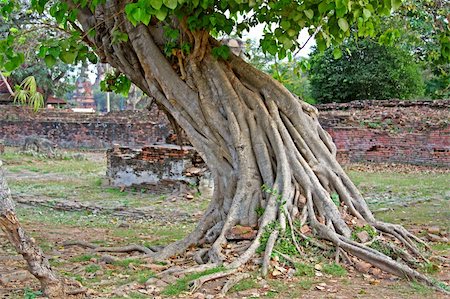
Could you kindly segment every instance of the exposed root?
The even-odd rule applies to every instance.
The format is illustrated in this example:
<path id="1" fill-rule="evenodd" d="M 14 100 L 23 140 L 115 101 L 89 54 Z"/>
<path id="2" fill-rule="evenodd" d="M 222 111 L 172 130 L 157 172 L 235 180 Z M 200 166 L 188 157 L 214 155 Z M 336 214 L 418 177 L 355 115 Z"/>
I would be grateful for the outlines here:
<path id="1" fill-rule="evenodd" d="M 294 267 L 296 263 L 295 262 L 291 257 L 276 250 L 273 250 L 273 252 L 274 252 L 290 263 L 291 263 Z"/>
<path id="2" fill-rule="evenodd" d="M 225 277 L 229 275 L 233 274 L 238 270 L 236 269 L 231 269 L 229 270 L 228 270 L 204 276 L 192 281 L 190 284 L 192 293 L 196 291 L 205 283 L 209 281 L 214 280 Z"/>
<path id="3" fill-rule="evenodd" d="M 66 291 L 66 293 L 67 295 L 74 296 L 87 293 L 88 289 L 86 288 L 80 288 L 78 289 Z"/>
<path id="4" fill-rule="evenodd" d="M 279 233 L 278 230 L 273 230 L 267 242 L 264 254 L 262 268 L 261 272 L 263 277 L 266 277 L 267 275 L 272 252 L 277 238 Z"/>
<path id="5" fill-rule="evenodd" d="M 154 253 L 151 249 L 140 245 L 134 244 L 129 245 L 120 247 L 101 247 L 96 245 L 92 243 L 81 241 L 65 241 L 67 242 L 63 242 L 63 246 L 79 246 L 91 249 L 95 252 L 108 252 L 125 253 L 134 252 L 136 251 L 144 253 L 148 255 L 150 255 Z"/>
<path id="6" fill-rule="evenodd" d="M 236 275 L 227 280 L 221 291 L 221 294 L 224 295 L 234 286 L 242 280 L 250 277 L 250 274 L 246 273 L 240 273 Z"/>
<path id="7" fill-rule="evenodd" d="M 199 250 L 194 254 L 193 258 L 197 264 L 202 265 L 200 264 L 204 264 L 208 261 L 205 261 L 205 258 L 209 250 L 209 248 L 204 248 Z"/>

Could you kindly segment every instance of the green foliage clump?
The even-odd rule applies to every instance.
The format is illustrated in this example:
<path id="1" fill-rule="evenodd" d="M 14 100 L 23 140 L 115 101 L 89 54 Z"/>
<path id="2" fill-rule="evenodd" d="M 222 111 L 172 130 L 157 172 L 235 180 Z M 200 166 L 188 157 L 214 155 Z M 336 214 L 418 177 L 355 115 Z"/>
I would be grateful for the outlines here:
<path id="1" fill-rule="evenodd" d="M 396 255 L 393 249 L 382 242 L 378 240 L 377 240 L 373 242 L 368 246 L 375 250 L 380 252 L 392 258 L 395 258 L 396 256 Z"/>
<path id="2" fill-rule="evenodd" d="M 312 97 L 321 103 L 338 102 L 348 102 L 354 100 L 379 100 L 396 98 L 401 99 L 409 99 L 423 95 L 424 91 L 424 85 L 421 72 L 418 64 L 414 62 L 414 58 L 404 50 L 381 44 L 368 39 L 357 42 L 351 40 L 344 44 L 340 59 L 335 59 L 337 48 L 330 48 L 322 53 L 317 50 L 311 56 L 310 80 Z"/>
<path id="3" fill-rule="evenodd" d="M 294 265 L 296 270 L 295 275 L 298 276 L 302 276 L 313 277 L 315 272 L 314 269 L 314 268 L 311 264 L 301 263 L 297 263 Z"/>
<path id="4" fill-rule="evenodd" d="M 347 271 L 340 265 L 336 263 L 333 263 L 329 264 L 325 264 L 323 267 L 323 272 L 334 276 L 345 276 L 347 273 Z"/>

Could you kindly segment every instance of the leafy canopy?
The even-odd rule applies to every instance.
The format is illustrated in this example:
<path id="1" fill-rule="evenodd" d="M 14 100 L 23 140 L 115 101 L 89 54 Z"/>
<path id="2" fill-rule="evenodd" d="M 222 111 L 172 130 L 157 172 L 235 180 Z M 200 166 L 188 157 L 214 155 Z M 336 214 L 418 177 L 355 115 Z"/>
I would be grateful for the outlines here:
<path id="1" fill-rule="evenodd" d="M 360 36 L 368 36 L 374 34 L 381 15 L 387 15 L 401 5 L 401 0 L 366 0 L 362 1 L 342 0 L 307 0 L 303 1 L 281 0 L 239 0 L 229 1 L 207 0 L 138 0 L 125 5 L 124 12 L 131 23 L 136 26 L 139 22 L 149 26 L 151 20 L 168 23 L 169 18 L 186 18 L 188 28 L 192 31 L 205 30 L 214 35 L 229 34 L 233 32 L 240 34 L 244 31 L 259 24 L 264 24 L 264 34 L 260 42 L 263 51 L 282 58 L 299 47 L 297 39 L 301 30 L 307 28 L 311 34 L 317 32 L 316 39 L 319 49 L 323 50 L 330 45 L 337 45 L 350 35 L 350 25 L 354 23 Z M 46 40 L 38 50 L 39 56 L 51 65 L 59 59 L 66 63 L 75 63 L 87 59 L 95 61 L 95 57 L 84 44 L 79 43 L 84 34 L 95 34 L 95 28 L 86 33 L 79 32 L 75 26 L 77 15 L 82 8 L 88 8 L 93 11 L 99 5 L 107 2 L 103 0 L 71 0 L 76 6 L 70 6 L 66 1 L 31 0 L 30 12 L 37 18 L 41 18 L 45 15 L 50 15 L 59 27 L 67 32 L 68 36 L 64 38 Z M 20 35 L 20 30 L 5 35 L 0 44 L 0 68 L 10 72 L 24 61 L 19 53 L 13 51 L 14 38 Z M 0 0 L 0 11 L 3 18 L 7 19 L 12 12 L 23 9 L 24 1 L 12 0 Z M 125 33 L 115 32 L 115 41 L 120 42 L 128 39 Z M 219 56 L 226 57 L 226 50 L 217 50 Z"/>
<path id="2" fill-rule="evenodd" d="M 307 29 L 310 35 L 314 35 L 318 49 L 322 51 L 331 46 L 337 46 L 353 33 L 359 38 L 373 36 L 382 28 L 382 16 L 388 16 L 402 5 L 402 0 L 272 0 L 134 0 L 124 5 L 122 11 L 134 26 L 141 24 L 152 26 L 158 23 L 164 26 L 167 43 L 163 51 L 169 56 L 178 51 L 188 55 L 193 45 L 187 43 L 179 44 L 180 28 L 174 25 L 173 19 L 183 20 L 190 32 L 205 31 L 216 37 L 233 34 L 239 35 L 258 25 L 263 25 L 264 31 L 260 44 L 263 53 L 277 56 L 278 60 L 290 56 L 302 46 L 297 40 L 302 29 Z M 95 11 L 98 6 L 106 4 L 107 0 L 77 0 L 65 1 L 33 0 L 29 1 L 11 0 L 0 0 L 0 20 L 8 20 L 16 11 L 24 11 L 33 18 L 41 21 L 49 30 L 64 32 L 62 35 L 49 34 L 48 38 L 42 39 L 34 51 L 50 67 L 61 61 L 68 64 L 74 64 L 88 60 L 94 64 L 97 60 L 95 51 L 82 42 L 87 36 L 96 35 L 95 27 L 84 33 L 77 22 L 78 15 L 84 9 Z M 23 38 L 23 33 L 28 30 L 27 26 L 11 27 L 7 33 L 0 36 L 0 71 L 10 72 L 20 66 L 26 58 L 15 45 L 15 40 Z M 449 48 L 448 21 L 442 33 L 437 36 L 441 54 L 444 59 L 448 60 L 450 56 Z M 126 92 L 130 85 L 126 78 L 120 77 L 122 83 L 106 84 L 104 89 L 119 92 Z M 226 45 L 212 48 L 212 55 L 218 58 L 227 59 L 230 53 Z M 116 28 L 111 33 L 113 43 L 128 42 L 128 35 Z M 390 43 L 397 34 L 393 32 L 387 32 L 382 41 Z M 344 54 L 339 47 L 334 47 L 334 57 L 340 57 Z"/>

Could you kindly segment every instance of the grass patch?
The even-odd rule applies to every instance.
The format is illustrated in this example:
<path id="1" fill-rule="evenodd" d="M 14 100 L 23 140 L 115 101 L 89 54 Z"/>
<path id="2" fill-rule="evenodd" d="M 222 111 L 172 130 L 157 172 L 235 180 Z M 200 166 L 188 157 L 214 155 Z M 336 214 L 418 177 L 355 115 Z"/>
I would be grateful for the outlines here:
<path id="1" fill-rule="evenodd" d="M 295 276 L 302 276 L 313 277 L 315 273 L 314 268 L 312 265 L 304 263 L 297 263 L 293 266 L 295 266 L 296 272 L 295 271 Z"/>
<path id="2" fill-rule="evenodd" d="M 446 251 L 450 250 L 450 243 L 436 243 L 432 244 L 428 244 L 432 247 L 433 250 L 440 251 Z"/>
<path id="3" fill-rule="evenodd" d="M 314 283 L 314 281 L 310 279 L 306 279 L 299 281 L 299 285 L 302 289 L 307 290 L 311 289 L 313 287 Z"/>
<path id="4" fill-rule="evenodd" d="M 415 292 L 417 294 L 423 295 L 423 296 L 432 294 L 433 292 L 433 290 L 429 287 L 420 283 L 414 281 L 409 283 L 411 287 Z"/>
<path id="5" fill-rule="evenodd" d="M 239 282 L 234 286 L 231 288 L 230 292 L 237 292 L 255 288 L 259 287 L 254 278 L 246 278 L 248 279 L 244 279 Z"/>
<path id="6" fill-rule="evenodd" d="M 128 268 L 130 264 L 136 265 L 140 265 L 144 263 L 142 260 L 130 258 L 128 258 L 126 259 L 113 262 L 114 265 L 126 268 Z"/>
<path id="7" fill-rule="evenodd" d="M 152 271 L 148 269 L 140 269 L 142 270 L 138 270 L 138 272 L 135 278 L 135 280 L 142 284 L 143 284 L 149 279 L 153 277 L 155 277 L 155 273 Z"/>
<path id="8" fill-rule="evenodd" d="M 428 274 L 434 274 L 440 271 L 438 265 L 435 264 L 431 262 L 428 262 L 421 265 L 421 267 L 422 271 Z"/>
<path id="9" fill-rule="evenodd" d="M 88 273 L 95 273 L 100 270 L 100 266 L 99 265 L 91 264 L 93 265 L 88 265 L 85 267 L 85 271 Z"/>
<path id="10" fill-rule="evenodd" d="M 70 259 L 71 262 L 87 262 L 94 258 L 98 258 L 100 256 L 93 254 L 82 254 L 84 255 L 77 256 Z"/>
<path id="11" fill-rule="evenodd" d="M 330 264 L 325 264 L 323 267 L 322 271 L 327 274 L 334 276 L 339 276 L 337 277 L 346 276 L 347 274 L 347 272 L 345 268 L 344 268 L 340 265 L 336 263 L 332 263 Z"/>
<path id="12" fill-rule="evenodd" d="M 161 294 L 165 296 L 177 296 L 182 293 L 188 291 L 189 285 L 190 282 L 203 276 L 223 271 L 226 270 L 222 267 L 219 267 L 211 269 L 199 273 L 195 273 L 187 275 L 186 276 L 182 278 L 177 280 L 174 284 L 169 285 L 163 290 Z"/>

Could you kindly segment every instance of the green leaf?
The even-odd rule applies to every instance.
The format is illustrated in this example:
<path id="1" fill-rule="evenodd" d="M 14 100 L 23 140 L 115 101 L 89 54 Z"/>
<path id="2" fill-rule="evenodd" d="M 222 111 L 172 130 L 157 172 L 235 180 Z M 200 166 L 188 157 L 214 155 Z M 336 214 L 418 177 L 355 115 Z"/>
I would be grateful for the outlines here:
<path id="1" fill-rule="evenodd" d="M 349 29 L 349 25 L 346 19 L 341 18 L 338 20 L 338 24 L 341 29 L 345 32 Z"/>
<path id="2" fill-rule="evenodd" d="M 52 67 L 56 62 L 56 58 L 55 57 L 51 55 L 46 55 L 48 56 L 45 56 L 44 60 L 48 68 Z"/>
<path id="3" fill-rule="evenodd" d="M 160 10 L 163 4 L 163 0 L 150 0 L 149 2 L 152 7 L 157 10 Z"/>
<path id="4" fill-rule="evenodd" d="M 168 10 L 164 7 L 162 8 L 156 12 L 155 16 L 156 16 L 158 20 L 163 21 L 164 21 L 167 16 L 168 12 Z"/>
<path id="5" fill-rule="evenodd" d="M 342 52 L 340 48 L 335 48 L 333 51 L 333 55 L 334 59 L 340 59 L 342 56 L 343 55 Z"/>
<path id="6" fill-rule="evenodd" d="M 172 10 L 176 8 L 178 4 L 178 1 L 176 0 L 164 0 L 163 2 L 165 6 Z"/>
<path id="7" fill-rule="evenodd" d="M 140 22 L 145 13 L 144 9 L 140 8 L 141 7 L 137 7 L 132 11 L 131 15 L 136 21 Z"/>
<path id="8" fill-rule="evenodd" d="M 78 53 L 77 51 L 62 51 L 59 56 L 61 60 L 65 63 L 69 64 L 73 64 Z"/>
<path id="9" fill-rule="evenodd" d="M 397 10 L 402 4 L 402 0 L 391 0 L 391 3 L 392 9 Z"/>
<path id="10" fill-rule="evenodd" d="M 369 10 L 365 8 L 363 9 L 363 13 L 365 20 L 366 20 L 370 18 L 372 14 L 371 14 L 370 10 Z"/>
<path id="11" fill-rule="evenodd" d="M 311 9 L 307 9 L 309 10 L 305 10 L 304 12 L 306 16 L 310 19 L 312 19 L 314 15 L 314 11 Z"/>

